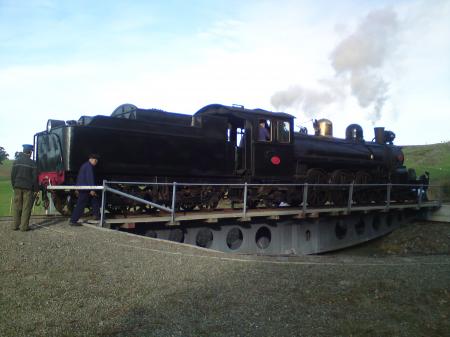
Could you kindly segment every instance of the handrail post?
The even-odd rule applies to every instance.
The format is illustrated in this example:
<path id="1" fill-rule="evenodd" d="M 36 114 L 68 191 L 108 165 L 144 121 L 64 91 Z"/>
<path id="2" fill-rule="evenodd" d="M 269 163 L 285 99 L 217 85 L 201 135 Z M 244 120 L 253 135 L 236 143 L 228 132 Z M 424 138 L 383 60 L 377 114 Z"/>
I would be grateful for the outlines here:
<path id="1" fill-rule="evenodd" d="M 421 208 L 422 203 L 422 199 L 424 191 L 423 188 L 423 184 L 421 184 L 419 188 L 421 189 L 419 189 L 418 198 L 417 207 L 420 208 Z"/>
<path id="2" fill-rule="evenodd" d="M 386 203 L 386 210 L 389 210 L 390 206 L 391 198 L 391 193 L 392 185 L 390 182 L 387 186 L 387 190 Z"/>
<path id="3" fill-rule="evenodd" d="M 175 224 L 175 217 L 176 199 L 176 187 L 177 183 L 175 182 L 173 182 L 172 200 L 171 220 L 171 223 L 174 224 Z"/>
<path id="4" fill-rule="evenodd" d="M 49 196 L 49 192 L 48 191 L 44 192 L 46 193 L 47 197 L 49 200 L 49 206 L 48 211 L 49 213 L 47 214 L 51 215 L 53 215 L 51 214 L 56 215 L 56 213 L 53 208 L 54 208 L 54 205 L 53 200 L 51 196 L 51 192 L 50 194 L 50 198 Z"/>
<path id="5" fill-rule="evenodd" d="M 106 185 L 107 181 L 105 180 L 103 180 L 103 185 L 102 196 L 100 214 L 100 219 L 99 226 L 102 227 L 103 227 L 104 221 L 105 220 L 104 218 L 106 202 Z"/>
<path id="6" fill-rule="evenodd" d="M 439 207 L 441 207 L 443 202 L 443 186 L 441 185 L 439 185 L 438 199 L 438 203 Z"/>
<path id="7" fill-rule="evenodd" d="M 13 197 L 10 198 L 10 202 L 9 215 L 13 216 L 11 215 L 13 215 L 12 212 L 13 198 Z"/>
<path id="8" fill-rule="evenodd" d="M 303 213 L 305 213 L 307 209 L 307 205 L 308 191 L 308 183 L 306 183 L 304 184 L 303 195 L 303 206 L 302 204 Z"/>
<path id="9" fill-rule="evenodd" d="M 349 213 L 351 210 L 353 199 L 352 201 L 354 186 L 354 182 L 352 182 L 349 186 L 348 204 L 347 207 Z"/>
<path id="10" fill-rule="evenodd" d="M 243 218 L 246 218 L 247 208 L 247 201 L 248 189 L 247 182 L 245 182 L 244 187 L 244 196 L 243 213 Z"/>

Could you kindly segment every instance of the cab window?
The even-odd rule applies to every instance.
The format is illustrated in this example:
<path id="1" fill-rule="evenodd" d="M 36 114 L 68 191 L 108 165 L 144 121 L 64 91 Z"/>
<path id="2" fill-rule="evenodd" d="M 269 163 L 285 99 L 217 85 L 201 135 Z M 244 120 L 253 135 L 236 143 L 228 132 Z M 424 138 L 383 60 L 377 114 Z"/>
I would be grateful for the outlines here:
<path id="1" fill-rule="evenodd" d="M 290 123 L 287 121 L 278 121 L 277 124 L 277 141 L 281 143 L 289 143 L 290 141 Z"/>
<path id="2" fill-rule="evenodd" d="M 271 141 L 271 120 L 261 119 L 258 121 L 258 141 L 268 142 Z"/>
<path id="3" fill-rule="evenodd" d="M 244 147 L 245 145 L 245 128 L 237 128 L 236 133 L 237 131 L 237 146 L 240 147 Z"/>

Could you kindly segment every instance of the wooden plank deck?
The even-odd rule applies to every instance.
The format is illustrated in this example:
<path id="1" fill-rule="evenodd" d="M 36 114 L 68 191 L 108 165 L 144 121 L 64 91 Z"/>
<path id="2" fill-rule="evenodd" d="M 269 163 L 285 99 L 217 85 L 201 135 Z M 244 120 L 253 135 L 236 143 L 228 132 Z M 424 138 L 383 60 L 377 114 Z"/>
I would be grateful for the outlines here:
<path id="1" fill-rule="evenodd" d="M 270 218 L 275 219 L 276 217 L 289 216 L 299 219 L 317 217 L 321 215 L 344 215 L 349 214 L 349 209 L 346 207 L 337 208 L 333 207 L 325 208 L 309 208 L 305 211 L 301 208 L 282 208 L 260 209 L 250 209 L 244 214 L 242 210 L 232 209 L 222 209 L 207 211 L 177 212 L 175 216 L 175 225 L 185 221 L 204 221 L 210 223 L 214 223 L 221 219 L 236 219 L 242 221 L 249 221 L 255 218 Z M 364 212 L 411 209 L 430 208 L 436 208 L 440 206 L 439 201 L 431 201 L 418 204 L 397 204 L 393 203 L 388 206 L 384 205 L 358 206 L 351 207 L 350 212 Z M 111 224 L 134 223 L 164 223 L 171 224 L 172 218 L 170 214 L 166 213 L 164 214 L 156 214 L 152 216 L 133 216 L 117 218 L 106 218 L 104 223 Z"/>

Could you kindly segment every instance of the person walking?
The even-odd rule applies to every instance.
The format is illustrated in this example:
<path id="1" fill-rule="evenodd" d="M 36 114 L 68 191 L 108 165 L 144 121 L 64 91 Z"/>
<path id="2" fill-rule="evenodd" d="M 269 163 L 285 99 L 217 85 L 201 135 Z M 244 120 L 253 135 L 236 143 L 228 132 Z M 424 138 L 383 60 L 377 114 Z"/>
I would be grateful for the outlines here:
<path id="1" fill-rule="evenodd" d="M 30 158 L 33 150 L 33 145 L 25 144 L 23 147 L 23 152 L 19 153 L 16 160 L 14 161 L 11 172 L 11 181 L 14 192 L 13 213 L 13 230 L 29 231 L 29 222 L 35 197 L 38 191 L 37 172 L 36 163 Z"/>
<path id="2" fill-rule="evenodd" d="M 100 219 L 100 213 L 99 200 L 97 195 L 95 191 L 79 190 L 77 202 L 69 221 L 69 225 L 74 226 L 80 226 L 79 220 L 84 213 L 84 209 L 90 202 L 93 209 L 93 213 L 96 220 Z M 95 186 L 95 180 L 94 167 L 98 164 L 99 156 L 95 154 L 90 154 L 87 162 L 86 162 L 81 166 L 77 176 L 76 186 Z"/>

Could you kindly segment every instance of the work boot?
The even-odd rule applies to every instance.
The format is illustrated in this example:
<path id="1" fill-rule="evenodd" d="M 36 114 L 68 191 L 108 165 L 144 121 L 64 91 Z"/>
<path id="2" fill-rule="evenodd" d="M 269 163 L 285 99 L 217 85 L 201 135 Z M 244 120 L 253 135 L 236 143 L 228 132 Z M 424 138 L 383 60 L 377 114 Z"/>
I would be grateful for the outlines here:
<path id="1" fill-rule="evenodd" d="M 69 225 L 72 226 L 82 226 L 82 224 L 78 222 L 69 222 Z"/>
<path id="2" fill-rule="evenodd" d="M 68 223 L 70 226 L 81 226 L 81 223 L 77 222 L 72 222 L 72 220 L 69 220 Z"/>

